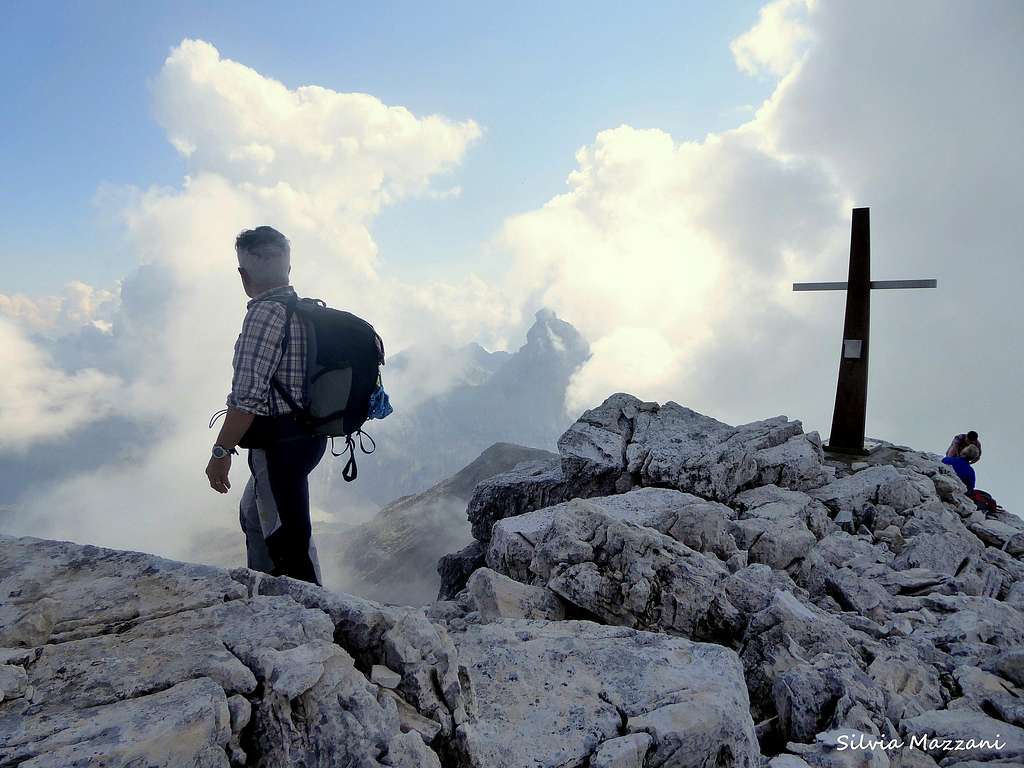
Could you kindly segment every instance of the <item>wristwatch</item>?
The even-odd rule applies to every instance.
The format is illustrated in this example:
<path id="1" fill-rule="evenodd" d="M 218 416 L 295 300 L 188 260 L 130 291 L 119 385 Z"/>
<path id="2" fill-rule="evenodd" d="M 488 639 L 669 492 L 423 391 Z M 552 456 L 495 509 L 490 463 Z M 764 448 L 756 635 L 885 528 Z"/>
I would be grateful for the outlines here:
<path id="1" fill-rule="evenodd" d="M 214 445 L 212 449 L 212 457 L 218 459 L 222 459 L 231 454 L 237 454 L 237 450 L 233 449 L 227 449 L 219 445 Z"/>

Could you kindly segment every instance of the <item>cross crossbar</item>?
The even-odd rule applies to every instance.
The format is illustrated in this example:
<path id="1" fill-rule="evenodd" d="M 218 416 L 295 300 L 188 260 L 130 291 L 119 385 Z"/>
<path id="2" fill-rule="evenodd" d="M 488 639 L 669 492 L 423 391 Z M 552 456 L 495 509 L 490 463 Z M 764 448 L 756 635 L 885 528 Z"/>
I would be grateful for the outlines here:
<path id="1" fill-rule="evenodd" d="M 933 288 L 937 287 L 937 279 L 923 279 L 921 280 L 894 280 L 872 281 L 869 283 L 871 289 L 904 289 Z"/>
<path id="2" fill-rule="evenodd" d="M 924 279 L 922 280 L 898 280 L 870 281 L 869 285 L 870 289 L 904 289 L 937 288 L 937 279 Z M 793 283 L 793 291 L 799 291 L 848 290 L 848 282 L 815 282 L 813 283 Z"/>

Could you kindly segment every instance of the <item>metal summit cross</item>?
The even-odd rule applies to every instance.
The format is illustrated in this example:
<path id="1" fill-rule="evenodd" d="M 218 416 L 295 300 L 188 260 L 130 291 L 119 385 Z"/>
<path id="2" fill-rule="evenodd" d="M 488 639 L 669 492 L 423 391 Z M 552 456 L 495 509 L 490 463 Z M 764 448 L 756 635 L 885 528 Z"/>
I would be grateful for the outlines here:
<path id="1" fill-rule="evenodd" d="M 831 432 L 826 449 L 832 452 L 850 454 L 864 454 L 868 369 L 870 302 L 871 289 L 936 288 L 938 283 L 935 279 L 916 280 L 874 281 L 870 280 L 870 233 L 868 208 L 854 208 L 852 214 L 850 261 L 848 282 L 806 283 L 794 283 L 793 291 L 847 290 L 843 343 Z"/>

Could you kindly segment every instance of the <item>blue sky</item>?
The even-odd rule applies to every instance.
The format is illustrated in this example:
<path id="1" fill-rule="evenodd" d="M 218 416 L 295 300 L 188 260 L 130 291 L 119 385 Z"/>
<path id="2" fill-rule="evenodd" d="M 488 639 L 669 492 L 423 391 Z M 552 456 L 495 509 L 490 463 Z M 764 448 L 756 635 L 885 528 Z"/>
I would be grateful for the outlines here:
<path id="1" fill-rule="evenodd" d="M 0 97 L 7 106 L 0 120 L 0 159 L 6 181 L 0 190 L 0 253 L 4 293 L 54 294 L 71 278 L 106 286 L 128 273 L 136 258 L 120 245 L 118 228 L 92 202 L 100 185 L 178 186 L 188 169 L 153 118 L 148 81 L 157 74 L 171 48 L 188 37 L 208 40 L 228 57 L 293 87 L 311 83 L 342 92 L 365 92 L 420 115 L 439 113 L 454 120 L 475 119 L 485 130 L 450 180 L 463 188 L 460 198 L 407 200 L 383 211 L 372 224 L 383 266 L 395 265 L 411 278 L 472 263 L 477 247 L 496 231 L 506 216 L 536 207 L 565 189 L 565 177 L 574 168 L 573 153 L 603 129 L 626 123 L 638 128 L 659 127 L 679 139 L 695 139 L 742 122 L 744 106 L 761 103 L 775 83 L 738 72 L 728 42 L 756 22 L 759 3 L 736 0 L 728 3 L 675 2 L 627 8 L 621 3 L 474 3 L 377 3 L 373 4 L 303 3 L 299 12 L 274 3 L 17 3 L 4 9 L 10 34 L 0 50 Z"/>

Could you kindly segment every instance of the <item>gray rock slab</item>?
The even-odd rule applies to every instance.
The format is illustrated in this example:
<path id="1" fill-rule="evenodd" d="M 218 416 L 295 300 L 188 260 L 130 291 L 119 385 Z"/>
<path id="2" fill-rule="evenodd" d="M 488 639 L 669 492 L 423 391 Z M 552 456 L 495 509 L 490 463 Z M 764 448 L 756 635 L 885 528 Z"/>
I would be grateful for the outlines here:
<path id="1" fill-rule="evenodd" d="M 176 768 L 196 765 L 227 768 L 228 760 L 225 750 L 231 735 L 229 709 L 223 689 L 208 677 L 182 682 L 165 690 L 108 705 L 88 708 L 49 719 L 0 714 L 0 763 L 30 768 L 65 768 L 78 765 L 101 765 L 111 768 L 127 768 L 142 764 L 159 768 Z"/>
<path id="2" fill-rule="evenodd" d="M 638 488 L 622 494 L 587 498 L 587 502 L 600 510 L 610 518 L 654 529 L 694 550 L 713 554 L 724 561 L 737 551 L 736 543 L 729 531 L 730 519 L 737 515 L 730 507 L 671 489 L 659 488 Z M 533 578 L 529 569 L 537 543 L 543 538 L 557 517 L 563 513 L 570 514 L 578 505 L 579 501 L 571 501 L 502 520 L 494 526 L 487 552 L 487 566 L 517 580 L 527 582 Z"/>
<path id="3" fill-rule="evenodd" d="M 943 764 L 971 760 L 993 761 L 1004 760 L 1024 761 L 1024 729 L 994 719 L 982 713 L 962 710 L 933 710 L 903 721 L 900 725 L 900 730 L 908 740 L 915 736 L 927 738 L 927 742 L 915 746 Z"/>
<path id="4" fill-rule="evenodd" d="M 588 501 L 575 500 L 557 514 L 536 548 L 529 569 L 536 579 L 567 602 L 599 617 L 607 623 L 644 629 L 658 629 L 698 639 L 716 638 L 726 634 L 741 619 L 718 585 L 729 573 L 717 559 L 694 551 L 656 530 L 613 518 Z"/>
<path id="5" fill-rule="evenodd" d="M 554 623 L 506 620 L 470 627 L 452 634 L 475 695 L 478 715 L 458 728 L 458 743 L 464 765 L 483 768 L 520 768 L 527 765 L 579 765 L 602 744 L 619 736 L 624 721 L 628 731 L 648 733 L 654 740 L 648 760 L 651 765 L 697 766 L 714 764 L 720 755 L 729 754 L 722 766 L 756 766 L 760 760 L 738 658 L 729 649 L 630 629 L 572 621 Z"/>
<path id="6" fill-rule="evenodd" d="M 869 503 L 888 505 L 899 511 L 921 504 L 923 500 L 921 490 L 896 468 L 890 465 L 873 466 L 838 479 L 820 488 L 809 491 L 810 495 L 821 501 L 835 513 L 857 510 Z"/>
<path id="7" fill-rule="evenodd" d="M 467 513 L 473 537 L 478 541 L 487 542 L 491 537 L 491 529 L 495 522 L 567 500 L 571 497 L 570 483 L 563 477 L 560 459 L 522 463 L 511 471 L 492 477 L 476 486 L 467 507 Z"/>
<path id="8" fill-rule="evenodd" d="M 612 739 L 601 744 L 590 760 L 589 768 L 643 768 L 646 756 L 653 742 L 653 738 L 647 732 L 640 732 Z"/>
<path id="9" fill-rule="evenodd" d="M 121 630 L 148 619 L 245 597 L 245 589 L 220 568 L 176 562 L 144 553 L 122 551 L 58 541 L 0 536 L 0 646 L 35 646 Z"/>
<path id="10" fill-rule="evenodd" d="M 382 665 L 372 665 L 370 678 L 372 682 L 384 688 L 392 689 L 397 687 L 401 682 L 401 675 Z"/>
<path id="11" fill-rule="evenodd" d="M 473 600 L 481 621 L 490 621 L 500 618 L 540 619 L 559 620 L 565 617 L 564 605 L 554 593 L 545 588 L 523 584 L 488 568 L 481 568 L 474 573 L 467 584 L 467 589 Z"/>

